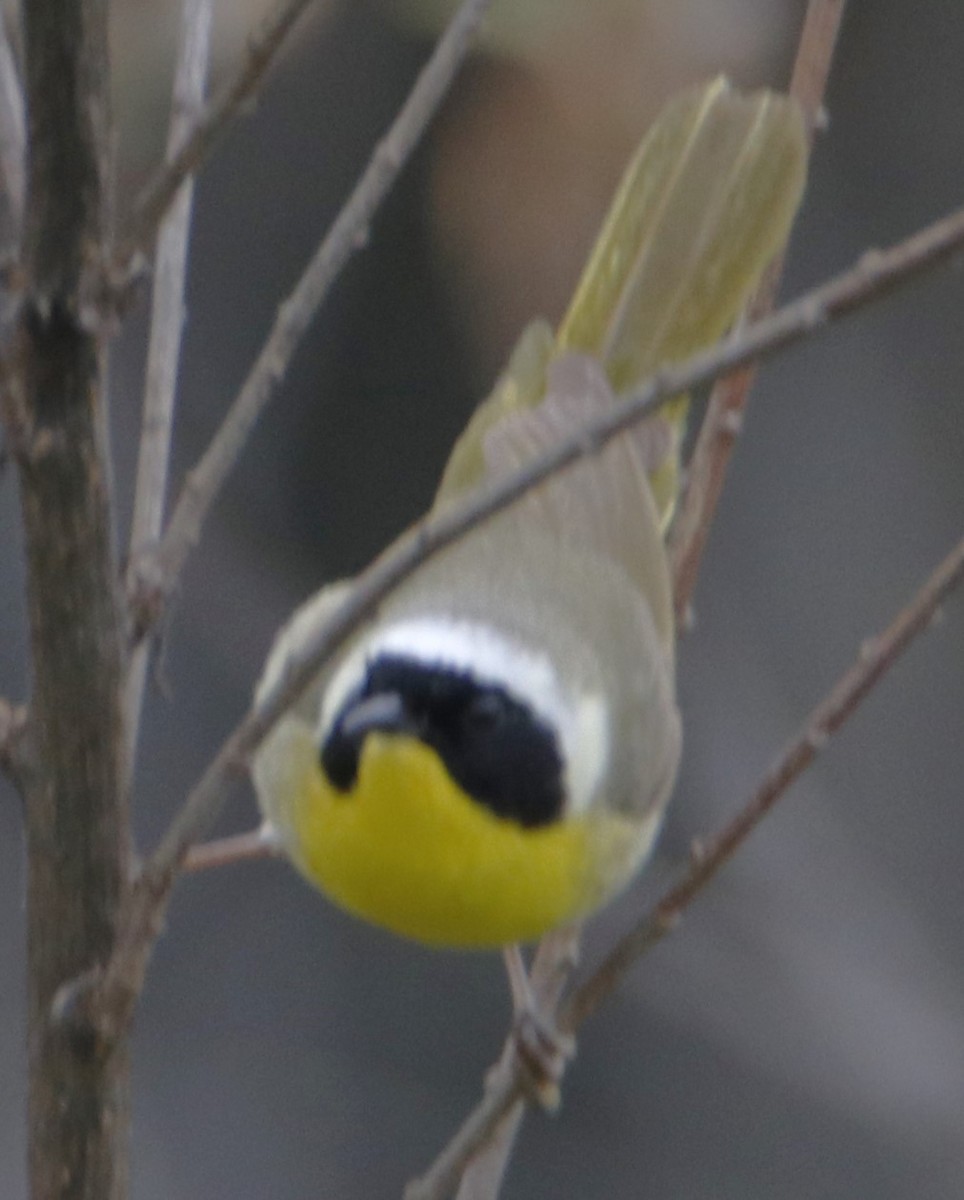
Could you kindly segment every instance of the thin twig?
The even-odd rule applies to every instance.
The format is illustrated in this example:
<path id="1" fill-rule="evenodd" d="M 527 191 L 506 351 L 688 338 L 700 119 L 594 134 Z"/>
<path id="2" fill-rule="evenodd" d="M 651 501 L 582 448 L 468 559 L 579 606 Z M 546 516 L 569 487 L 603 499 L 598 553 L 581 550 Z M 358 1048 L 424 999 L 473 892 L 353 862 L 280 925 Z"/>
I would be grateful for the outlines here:
<path id="1" fill-rule="evenodd" d="M 828 80 L 847 0 L 810 0 L 792 73 L 789 91 L 802 105 L 810 123 L 812 131 L 823 123 L 821 117 Z"/>
<path id="2" fill-rule="evenodd" d="M 176 154 L 169 156 L 144 187 L 137 201 L 134 224 L 120 256 L 118 274 L 122 277 L 127 273 L 125 267 L 138 252 L 146 252 L 152 243 L 155 232 L 183 182 L 201 167 L 222 135 L 245 105 L 256 95 L 284 42 L 311 0 L 288 0 L 265 18 L 257 32 L 249 38 L 244 58 L 234 75 L 223 84 L 206 109 L 193 123 L 189 134 L 181 143 Z"/>
<path id="3" fill-rule="evenodd" d="M 22 225 L 25 191 L 25 156 L 26 128 L 23 92 L 9 33 L 10 13 L 4 8 L 0 13 L 0 167 L 14 231 L 18 242 Z"/>
<path id="4" fill-rule="evenodd" d="M 524 1094 L 513 1101 L 474 1155 L 466 1162 L 461 1170 L 461 1180 L 455 1175 L 446 1194 L 451 1192 L 457 1182 L 458 1188 L 455 1200 L 491 1200 L 496 1197 L 501 1189 L 508 1163 L 521 1129 L 527 1106 Z M 423 1183 L 419 1181 L 414 1185 L 405 1189 L 404 1200 L 417 1200 Z"/>
<path id="5" fill-rule="evenodd" d="M 159 235 L 154 275 L 144 406 L 130 543 L 130 561 L 134 561 L 139 550 L 156 542 L 161 532 L 166 495 L 173 426 L 176 387 L 185 315 L 184 294 L 193 197 L 193 179 L 185 179 L 162 223 Z M 168 157 L 175 157 L 203 106 L 209 58 L 213 0 L 183 0 L 168 142 Z M 130 764 L 134 763 L 150 648 L 143 640 L 132 653 L 126 684 L 125 704 Z"/>
<path id="6" fill-rule="evenodd" d="M 725 341 L 672 368 L 666 368 L 581 431 L 470 498 L 420 522 L 358 576 L 346 601 L 314 636 L 258 711 L 250 713 L 225 743 L 184 806 L 184 810 L 154 856 L 159 873 L 174 872 L 187 847 L 209 827 L 220 808 L 223 791 L 230 775 L 243 773 L 242 765 L 281 715 L 306 688 L 322 663 L 350 636 L 387 593 L 438 552 L 554 474 L 581 459 L 600 452 L 609 441 L 648 416 L 668 398 L 693 389 L 822 331 L 836 318 L 866 305 L 954 254 L 964 243 L 964 209 L 960 209 L 886 250 L 868 250 L 853 267 Z"/>
<path id="7" fill-rule="evenodd" d="M 522 1070 L 516 1058 L 512 1058 L 507 1065 L 490 1076 L 481 1101 L 471 1112 L 426 1173 L 408 1184 L 404 1192 L 404 1200 L 445 1200 L 453 1194 L 468 1164 L 476 1154 L 482 1151 L 501 1122 L 505 1121 L 516 1105 L 524 1103 L 526 1096 Z"/>
<path id="8" fill-rule="evenodd" d="M 467 53 L 472 37 L 492 0 L 463 0 L 384 139 L 377 145 L 365 171 L 289 297 L 279 308 L 277 319 L 243 385 L 207 450 L 189 475 L 157 553 L 141 560 L 138 569 L 142 594 L 135 588 L 134 603 L 140 607 L 144 623 L 156 618 L 162 600 L 175 587 L 187 558 L 198 540 L 203 523 L 258 419 L 275 393 L 304 334 L 330 288 L 352 253 L 363 244 L 372 218 L 438 108 Z"/>
<path id="9" fill-rule="evenodd" d="M 526 1110 L 526 1096 L 520 1096 L 511 1103 L 503 1117 L 496 1124 L 491 1135 L 466 1164 L 461 1174 L 456 1200 L 489 1200 L 498 1195 Z M 548 933 L 538 945 L 529 980 L 537 1017 L 547 1014 L 548 1021 L 553 1021 L 569 978 L 578 963 L 581 926 L 571 926 Z M 501 1060 L 496 1068 L 492 1086 L 500 1073 L 507 1072 L 509 1081 L 518 1070 L 516 1035 L 512 1031 Z M 558 1080 L 552 1079 L 551 1088 L 558 1093 Z M 417 1184 L 413 1194 L 418 1196 Z M 564 1061 L 560 1060 L 560 1068 L 564 1067 Z"/>
<path id="10" fill-rule="evenodd" d="M 276 841 L 265 835 L 263 827 L 253 830 L 219 839 L 205 844 L 192 846 L 189 850 L 184 861 L 183 870 L 191 873 L 257 859 L 277 856 L 281 851 Z"/>
<path id="11" fill-rule="evenodd" d="M 964 542 L 962 538 L 884 633 L 865 642 L 855 663 L 810 715 L 796 739 L 786 748 L 738 815 L 706 845 L 685 874 L 616 946 L 597 969 L 573 992 L 560 1011 L 558 1025 L 560 1031 L 573 1033 L 590 1017 L 642 956 L 677 926 L 683 913 L 818 754 L 912 643 L 932 622 L 943 602 L 964 577 Z M 441 1200 L 450 1195 L 465 1167 L 523 1096 L 522 1076 L 517 1066 L 492 1080 L 485 1096 L 429 1170 L 406 1191 L 406 1200 Z"/>
<path id="12" fill-rule="evenodd" d="M 717 382 L 713 390 L 688 469 L 688 481 L 670 539 L 670 552 L 673 569 L 675 609 L 678 627 L 685 627 L 701 559 L 756 373 L 752 363 L 745 370 Z M 809 138 L 812 144 L 815 131 L 821 127 L 824 95 L 846 0 L 810 0 L 791 79 L 790 92 L 801 104 L 807 119 Z M 782 254 L 769 267 L 746 308 L 745 320 L 755 322 L 773 311 L 785 261 Z"/>

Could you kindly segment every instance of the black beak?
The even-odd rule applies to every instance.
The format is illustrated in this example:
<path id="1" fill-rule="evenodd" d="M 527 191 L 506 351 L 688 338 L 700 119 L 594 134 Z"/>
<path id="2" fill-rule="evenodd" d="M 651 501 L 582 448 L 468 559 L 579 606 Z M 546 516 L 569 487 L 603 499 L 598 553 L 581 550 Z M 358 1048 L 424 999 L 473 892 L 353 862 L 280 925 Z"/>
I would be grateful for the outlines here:
<path id="1" fill-rule="evenodd" d="M 363 738 L 366 733 L 376 730 L 385 731 L 396 731 L 407 728 L 409 724 L 404 704 L 398 693 L 380 693 L 360 699 L 348 708 L 337 723 L 342 735 L 350 739 L 358 737 Z"/>
<path id="2" fill-rule="evenodd" d="M 332 784 L 341 791 L 349 791 L 356 781 L 360 754 L 366 736 L 371 732 L 412 732 L 414 723 L 401 697 L 395 692 L 383 692 L 360 698 L 347 706 L 337 720 L 321 748 L 320 759 L 323 770 Z"/>

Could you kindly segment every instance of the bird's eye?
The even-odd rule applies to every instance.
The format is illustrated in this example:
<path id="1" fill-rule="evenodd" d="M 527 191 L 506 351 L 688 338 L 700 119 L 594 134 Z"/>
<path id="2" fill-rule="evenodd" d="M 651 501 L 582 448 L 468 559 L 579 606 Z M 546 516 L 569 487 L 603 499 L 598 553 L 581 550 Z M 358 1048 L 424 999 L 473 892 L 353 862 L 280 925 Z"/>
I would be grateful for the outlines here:
<path id="1" fill-rule="evenodd" d="M 490 730 L 500 724 L 505 715 L 505 706 L 503 698 L 496 692 L 483 690 L 472 696 L 467 705 L 464 714 L 465 723 L 476 729 Z"/>

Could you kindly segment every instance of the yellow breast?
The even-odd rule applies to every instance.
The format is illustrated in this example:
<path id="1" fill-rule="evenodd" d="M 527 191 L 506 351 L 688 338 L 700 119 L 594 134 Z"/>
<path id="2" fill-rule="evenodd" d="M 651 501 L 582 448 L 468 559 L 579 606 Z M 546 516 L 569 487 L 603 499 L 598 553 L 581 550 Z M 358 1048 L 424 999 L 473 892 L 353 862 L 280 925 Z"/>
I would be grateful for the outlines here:
<path id="1" fill-rule="evenodd" d="M 297 732 L 289 725 L 284 747 L 275 759 L 285 778 L 273 778 L 282 802 L 272 818 L 282 825 L 293 858 L 306 877 L 344 908 L 392 931 L 430 944 L 482 948 L 529 940 L 596 907 L 629 876 L 650 838 L 642 840 L 640 827 L 622 818 L 593 813 L 532 830 L 498 817 L 457 788 L 434 751 L 410 739 L 375 733 L 366 738 L 355 789 L 343 794 L 331 786 L 318 766 L 317 747 L 301 722 Z"/>

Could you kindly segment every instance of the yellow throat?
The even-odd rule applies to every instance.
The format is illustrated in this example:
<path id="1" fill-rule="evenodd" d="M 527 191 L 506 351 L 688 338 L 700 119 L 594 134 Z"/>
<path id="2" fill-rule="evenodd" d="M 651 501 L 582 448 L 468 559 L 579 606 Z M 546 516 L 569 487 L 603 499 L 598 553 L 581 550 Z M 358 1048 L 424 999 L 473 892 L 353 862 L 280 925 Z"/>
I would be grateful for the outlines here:
<path id="1" fill-rule="evenodd" d="M 342 907 L 394 932 L 430 944 L 472 948 L 496 947 L 531 939 L 594 908 L 632 872 L 640 829 L 621 818 L 596 813 L 532 829 L 498 816 L 466 795 L 452 780 L 434 751 L 413 739 L 374 732 L 365 741 L 355 787 L 341 793 L 330 784 L 319 766 L 317 746 L 304 723 L 290 720 L 273 766 L 288 775 L 282 792 L 288 797 L 293 856 L 303 874 Z"/>

